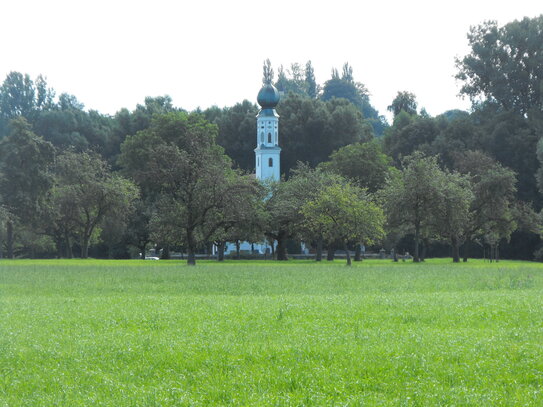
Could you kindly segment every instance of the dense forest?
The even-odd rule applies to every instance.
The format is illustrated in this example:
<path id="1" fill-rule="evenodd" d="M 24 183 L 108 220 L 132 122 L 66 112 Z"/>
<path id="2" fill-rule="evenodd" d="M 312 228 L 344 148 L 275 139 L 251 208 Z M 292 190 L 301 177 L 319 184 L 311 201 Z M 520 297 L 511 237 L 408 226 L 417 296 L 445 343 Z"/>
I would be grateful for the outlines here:
<path id="1" fill-rule="evenodd" d="M 96 257 L 125 258 L 143 255 L 150 248 L 161 248 L 164 258 L 173 250 L 187 253 L 192 264 L 196 252 L 208 252 L 212 243 L 223 249 L 227 241 L 277 241 L 276 259 L 287 259 L 300 240 L 312 245 L 319 261 L 324 247 L 332 255 L 336 249 L 354 249 L 358 260 L 361 246 L 413 253 L 415 262 L 427 256 L 452 256 L 457 262 L 461 257 L 489 255 L 524 259 L 543 258 L 540 236 L 543 194 L 543 15 L 500 26 L 491 21 L 472 27 L 467 37 L 471 52 L 455 61 L 462 95 L 472 101 L 471 111 L 450 110 L 433 118 L 417 104 L 416 94 L 400 89 L 388 108 L 394 118 L 390 124 L 372 105 L 366 85 L 356 80 L 351 66 L 347 63 L 319 85 L 310 62 L 272 69 L 269 61 L 264 62 L 264 83 L 273 83 L 282 96 L 279 106 L 282 183 L 258 183 L 253 174 L 258 106 L 247 100 L 230 107 L 216 107 L 190 112 L 175 106 L 169 96 L 149 97 L 133 110 L 121 109 L 113 117 L 86 108 L 74 95 L 57 94 L 42 75 L 33 79 L 25 73 L 9 72 L 0 89 L 0 254 L 4 257 Z"/>

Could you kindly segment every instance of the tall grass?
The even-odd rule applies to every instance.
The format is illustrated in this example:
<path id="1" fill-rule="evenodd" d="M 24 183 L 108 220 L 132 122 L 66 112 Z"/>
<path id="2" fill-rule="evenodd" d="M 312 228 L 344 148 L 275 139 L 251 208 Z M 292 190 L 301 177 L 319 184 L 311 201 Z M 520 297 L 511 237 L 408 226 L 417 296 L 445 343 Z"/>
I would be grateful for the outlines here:
<path id="1" fill-rule="evenodd" d="M 452 264 L 442 260 L 421 264 L 366 261 L 347 269 L 342 262 L 316 264 L 312 262 L 201 262 L 194 269 L 176 261 L 73 261 L 0 261 L 0 406 L 45 406 L 292 405 L 489 405 L 543 405 L 543 269 L 539 264 L 516 262 Z"/>

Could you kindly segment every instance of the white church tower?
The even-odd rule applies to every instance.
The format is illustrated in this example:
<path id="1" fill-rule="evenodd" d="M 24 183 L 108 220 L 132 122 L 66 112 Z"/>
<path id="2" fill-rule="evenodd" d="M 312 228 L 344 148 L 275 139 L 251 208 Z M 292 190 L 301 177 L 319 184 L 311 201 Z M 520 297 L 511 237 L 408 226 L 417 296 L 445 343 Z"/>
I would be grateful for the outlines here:
<path id="1" fill-rule="evenodd" d="M 256 100 L 261 107 L 261 109 L 257 116 L 257 148 L 255 149 L 256 169 L 256 178 L 261 180 L 270 179 L 276 181 L 280 181 L 280 155 L 281 149 L 278 142 L 279 131 L 278 127 L 279 117 L 275 109 L 280 99 L 278 90 L 270 83 L 265 83 L 259 92 Z"/>

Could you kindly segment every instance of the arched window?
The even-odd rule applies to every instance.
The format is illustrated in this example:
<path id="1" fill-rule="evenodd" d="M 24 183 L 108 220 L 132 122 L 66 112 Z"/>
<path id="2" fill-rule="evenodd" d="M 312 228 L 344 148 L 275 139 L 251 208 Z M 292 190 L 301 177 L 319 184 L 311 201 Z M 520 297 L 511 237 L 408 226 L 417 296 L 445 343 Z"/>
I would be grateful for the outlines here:
<path id="1" fill-rule="evenodd" d="M 272 142 L 272 134 L 270 133 L 268 133 L 268 143 L 271 144 Z"/>
<path id="2" fill-rule="evenodd" d="M 261 144 L 265 143 L 264 142 L 264 132 L 261 132 Z"/>
<path id="3" fill-rule="evenodd" d="M 260 157 L 258 157 L 257 160 L 257 166 L 260 166 Z"/>
<path id="4" fill-rule="evenodd" d="M 273 158 L 269 158 L 269 167 L 273 167 Z"/>

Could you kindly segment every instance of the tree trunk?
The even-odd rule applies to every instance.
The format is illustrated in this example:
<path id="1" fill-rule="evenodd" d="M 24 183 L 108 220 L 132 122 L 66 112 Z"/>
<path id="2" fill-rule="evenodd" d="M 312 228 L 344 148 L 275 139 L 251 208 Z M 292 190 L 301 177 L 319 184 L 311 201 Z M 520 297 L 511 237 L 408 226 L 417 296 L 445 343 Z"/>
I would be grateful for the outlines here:
<path id="1" fill-rule="evenodd" d="M 316 251 L 316 255 L 315 260 L 319 262 L 322 261 L 323 244 L 323 240 L 322 237 L 318 239 L 317 244 Z"/>
<path id="2" fill-rule="evenodd" d="M 394 262 L 398 262 L 398 257 L 397 252 L 395 248 L 392 249 L 392 254 L 393 260 Z"/>
<path id="3" fill-rule="evenodd" d="M 416 226 L 415 229 L 415 246 L 414 251 L 413 262 L 420 262 L 419 251 L 419 243 L 420 235 L 419 226 Z"/>
<path id="4" fill-rule="evenodd" d="M 344 242 L 344 248 L 346 255 L 346 264 L 347 266 L 351 266 L 352 265 L 351 260 L 350 252 L 348 247 L 346 242 L 345 244 Z"/>
<path id="5" fill-rule="evenodd" d="M 162 253 L 160 258 L 164 260 L 168 260 L 171 259 L 170 250 L 170 249 L 169 245 L 164 245 L 166 246 L 162 247 Z M 196 250 L 195 246 L 195 242 L 194 245 L 194 251 Z M 155 254 L 156 256 L 156 253 Z"/>
<path id="6" fill-rule="evenodd" d="M 235 242 L 236 248 L 236 259 L 239 260 L 240 258 L 240 240 L 238 239 L 237 238 Z"/>
<path id="7" fill-rule="evenodd" d="M 81 244 L 81 258 L 83 259 L 87 259 L 88 257 L 89 242 L 90 238 L 86 237 L 83 237 Z"/>
<path id="8" fill-rule="evenodd" d="M 427 253 L 429 245 L 429 239 L 423 239 L 422 242 L 423 243 L 422 248 L 420 259 L 421 262 L 424 262 L 427 255 Z"/>
<path id="9" fill-rule="evenodd" d="M 357 262 L 362 261 L 362 259 L 361 252 L 362 252 L 361 248 L 361 244 L 356 244 L 355 250 L 355 254 L 354 261 Z"/>
<path id="10" fill-rule="evenodd" d="M 219 241 L 217 245 L 217 259 L 220 263 L 220 261 L 224 261 L 224 255 L 226 242 L 224 241 Z"/>
<path id="11" fill-rule="evenodd" d="M 470 241 L 468 240 L 466 240 L 463 245 L 463 262 L 467 262 L 468 260 L 468 250 L 470 243 Z"/>
<path id="12" fill-rule="evenodd" d="M 281 234 L 278 236 L 277 243 L 278 241 L 277 248 L 277 260 L 281 261 L 285 261 L 288 260 L 288 257 L 286 245 L 286 239 L 285 234 Z"/>
<path id="13" fill-rule="evenodd" d="M 205 248 L 206 252 L 206 256 L 208 260 L 211 259 L 212 254 L 213 250 L 213 242 L 209 241 L 207 243 L 206 241 Z"/>
<path id="14" fill-rule="evenodd" d="M 451 238 L 452 252 L 453 262 L 456 263 L 460 263 L 459 242 L 456 236 Z"/>
<path id="15" fill-rule="evenodd" d="M 195 266 L 196 264 L 195 252 L 196 250 L 196 243 L 194 239 L 193 230 L 188 229 L 190 230 L 187 230 L 187 248 L 188 252 L 187 261 L 187 265 L 191 266 Z"/>
<path id="16" fill-rule="evenodd" d="M 3 254 L 3 248 L 2 233 L 0 233 L 0 259 L 3 259 L 4 255 Z"/>
<path id="17" fill-rule="evenodd" d="M 499 262 L 499 243 L 500 242 L 496 243 L 495 250 L 495 261 L 498 262 Z"/>
<path id="18" fill-rule="evenodd" d="M 334 246 L 330 245 L 329 245 L 327 249 L 327 261 L 333 261 L 335 257 L 335 250 L 336 250 Z"/>
<path id="19" fill-rule="evenodd" d="M 71 238 L 67 233 L 65 237 L 66 247 L 66 254 L 67 258 L 72 259 L 74 258 L 73 251 L 72 239 Z"/>
<path id="20" fill-rule="evenodd" d="M 56 237 L 55 240 L 55 245 L 58 259 L 61 259 L 63 255 L 62 238 L 60 237 Z"/>
<path id="21" fill-rule="evenodd" d="M 140 254 L 140 259 L 144 260 L 146 256 L 146 244 L 141 245 L 143 246 L 139 246 L 140 251 L 141 255 Z M 156 256 L 156 253 L 155 254 Z"/>
<path id="22" fill-rule="evenodd" d="M 9 259 L 13 259 L 14 258 L 13 245 L 13 224 L 10 220 L 7 223 L 7 254 Z"/>

